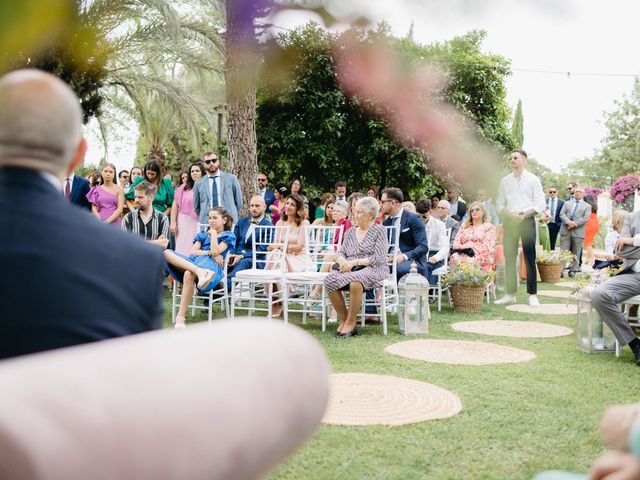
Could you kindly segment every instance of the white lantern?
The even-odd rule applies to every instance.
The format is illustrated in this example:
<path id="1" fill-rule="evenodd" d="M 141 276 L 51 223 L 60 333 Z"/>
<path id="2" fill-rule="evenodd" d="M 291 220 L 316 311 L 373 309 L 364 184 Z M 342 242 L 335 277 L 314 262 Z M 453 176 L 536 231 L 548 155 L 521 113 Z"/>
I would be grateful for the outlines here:
<path id="1" fill-rule="evenodd" d="M 589 353 L 612 352 L 615 350 L 615 338 L 609 328 L 604 322 L 596 310 L 591 307 L 590 294 L 595 285 L 588 285 L 579 291 L 577 297 L 577 325 L 576 332 L 578 348 Z"/>
<path id="2" fill-rule="evenodd" d="M 399 300 L 398 314 L 399 328 L 401 332 L 406 335 L 417 334 L 428 334 L 428 322 L 430 317 L 429 298 L 429 283 L 426 278 L 418 273 L 416 265 L 414 261 L 411 266 L 410 273 L 401 278 L 398 284 Z"/>

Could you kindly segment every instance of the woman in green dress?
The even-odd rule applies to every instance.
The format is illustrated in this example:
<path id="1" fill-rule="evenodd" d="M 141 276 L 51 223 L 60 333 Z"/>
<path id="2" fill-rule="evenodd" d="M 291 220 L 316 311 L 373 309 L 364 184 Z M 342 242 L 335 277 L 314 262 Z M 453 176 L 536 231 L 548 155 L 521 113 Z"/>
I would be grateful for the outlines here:
<path id="1" fill-rule="evenodd" d="M 153 201 L 153 205 L 154 209 L 168 215 L 174 200 L 174 190 L 170 179 L 163 178 L 162 171 L 160 163 L 154 160 L 149 160 L 144 167 L 144 175 L 135 179 L 129 192 L 125 193 L 125 199 L 132 201 L 134 200 L 134 187 L 145 179 L 156 187 L 156 194 Z"/>

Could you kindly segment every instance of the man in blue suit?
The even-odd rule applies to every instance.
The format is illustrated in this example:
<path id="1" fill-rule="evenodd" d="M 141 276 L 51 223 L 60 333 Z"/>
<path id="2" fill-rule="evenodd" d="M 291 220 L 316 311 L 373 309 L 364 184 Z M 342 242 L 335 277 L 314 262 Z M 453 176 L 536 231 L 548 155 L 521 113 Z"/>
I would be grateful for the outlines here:
<path id="1" fill-rule="evenodd" d="M 399 188 L 391 188 L 383 189 L 381 200 L 383 212 L 390 217 L 383 222 L 384 226 L 389 226 L 399 223 L 400 225 L 399 248 L 400 252 L 398 256 L 397 265 L 397 279 L 409 273 L 412 262 L 415 262 L 418 268 L 418 272 L 426 278 L 428 278 L 427 256 L 428 252 L 428 243 L 424 224 L 421 217 L 418 214 L 402 209 L 403 193 Z"/>
<path id="2" fill-rule="evenodd" d="M 550 239 L 550 249 L 554 251 L 559 231 L 562 225 L 562 221 L 560 218 L 560 212 L 565 202 L 558 197 L 558 191 L 556 186 L 551 186 L 548 191 L 550 196 L 546 200 L 546 204 L 548 208 L 551 219 L 548 224 Z"/>
<path id="3" fill-rule="evenodd" d="M 271 189 L 267 188 L 268 184 L 268 178 L 265 173 L 259 172 L 257 178 L 259 190 L 258 193 L 264 200 L 266 205 L 267 211 L 271 205 L 275 202 L 275 194 Z"/>
<path id="4" fill-rule="evenodd" d="M 220 206 L 226 209 L 233 219 L 234 224 L 238 222 L 239 214 L 243 205 L 243 199 L 240 185 L 236 176 L 232 174 L 220 171 L 220 160 L 216 152 L 208 152 L 204 154 L 203 163 L 207 174 L 196 182 L 193 189 L 194 193 L 194 209 L 199 218 L 199 223 L 204 224 L 208 224 L 208 214 L 211 208 Z"/>
<path id="5" fill-rule="evenodd" d="M 258 195 L 254 195 L 250 201 L 249 207 L 251 215 L 246 217 L 241 218 L 235 226 L 234 231 L 236 239 L 236 243 L 234 253 L 230 259 L 229 264 L 233 269 L 229 274 L 227 279 L 229 292 L 231 288 L 231 280 L 237 272 L 252 268 L 253 242 L 253 230 L 250 228 L 254 225 L 265 226 L 272 226 L 271 222 L 265 217 L 266 205 L 262 196 Z M 266 253 L 266 246 L 260 245 L 257 251 Z M 264 263 L 258 263 L 257 268 L 264 268 Z M 262 256 L 262 261 L 266 258 Z"/>
<path id="6" fill-rule="evenodd" d="M 65 178 L 63 182 L 63 190 L 66 198 L 72 203 L 84 208 L 91 209 L 91 204 L 86 197 L 90 190 L 89 182 L 85 179 L 70 172 Z"/>
<path id="7" fill-rule="evenodd" d="M 78 98 L 66 84 L 56 77 L 38 70 L 16 70 L 0 78 L 0 223 L 6 227 L 0 229 L 0 291 L 4 300 L 0 304 L 0 359 L 146 331 L 161 327 L 161 287 L 164 264 L 161 249 L 96 220 L 92 215 L 67 201 L 64 195 L 64 180 L 82 161 L 87 147 L 82 135 L 82 116 Z"/>

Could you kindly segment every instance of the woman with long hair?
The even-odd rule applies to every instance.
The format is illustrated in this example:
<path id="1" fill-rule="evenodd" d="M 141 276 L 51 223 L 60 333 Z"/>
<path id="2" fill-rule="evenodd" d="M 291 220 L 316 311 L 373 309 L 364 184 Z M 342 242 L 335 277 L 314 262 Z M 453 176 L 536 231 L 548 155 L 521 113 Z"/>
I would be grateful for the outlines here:
<path id="1" fill-rule="evenodd" d="M 129 192 L 125 194 L 125 198 L 132 201 L 134 198 L 134 189 L 137 184 L 144 180 L 148 181 L 156 187 L 156 194 L 153 201 L 153 208 L 169 216 L 171 206 L 174 200 L 174 190 L 170 179 L 163 178 L 161 164 L 155 160 L 150 160 L 145 165 L 143 170 L 144 175 L 135 179 L 133 183 L 133 187 Z"/>
<path id="2" fill-rule="evenodd" d="M 492 223 L 487 211 L 481 202 L 474 201 L 468 208 L 468 214 L 467 218 L 464 222 L 456 235 L 452 251 L 459 250 L 473 250 L 473 255 L 463 252 L 454 252 L 451 256 L 452 269 L 458 264 L 467 261 L 472 261 L 478 263 L 483 270 L 488 270 L 492 269 L 495 262 L 494 255 L 496 240 L 496 228 Z"/>
<path id="3" fill-rule="evenodd" d="M 170 222 L 170 229 L 171 233 L 175 238 L 175 251 L 184 255 L 188 255 L 191 249 L 192 241 L 198 230 L 198 216 L 195 212 L 194 208 L 193 193 L 193 188 L 196 181 L 205 175 L 204 167 L 199 163 L 194 163 L 190 167 L 186 181 L 178 187 L 175 193 L 174 201 L 171 207 Z"/>
<path id="4" fill-rule="evenodd" d="M 328 193 L 323 194 L 320 200 L 320 205 L 316 208 L 315 213 L 315 217 L 314 224 L 315 220 L 322 219 L 327 217 L 325 211 L 327 207 L 327 204 L 334 202 L 334 198 L 333 194 L 328 192 Z"/>
<path id="5" fill-rule="evenodd" d="M 294 178 L 291 182 L 289 186 L 289 190 L 291 194 L 299 195 L 303 199 L 303 203 L 308 213 L 309 206 L 309 202 L 307 197 L 306 197 L 302 180 L 299 178 Z"/>
<path id="6" fill-rule="evenodd" d="M 121 226 L 121 217 L 124 207 L 124 189 L 116 183 L 116 169 L 114 165 L 110 163 L 106 163 L 102 168 L 101 173 L 103 184 L 93 186 L 87 195 L 87 199 L 92 205 L 92 213 L 98 218 L 105 223 L 109 223 L 117 226 Z"/>
<path id="7" fill-rule="evenodd" d="M 295 194 L 290 194 L 285 201 L 285 210 L 281 220 L 275 226 L 289 226 L 289 233 L 287 251 L 285 256 L 286 270 L 288 273 L 295 272 L 316 271 L 316 267 L 312 259 L 305 251 L 305 236 L 304 229 L 309 225 L 309 221 L 305 217 L 305 209 L 302 197 Z M 282 313 L 282 303 L 273 305 L 273 315 L 277 317 Z M 273 243 L 267 247 L 268 252 L 282 247 L 277 243 Z M 264 269 L 277 269 L 279 266 L 268 261 Z M 273 290 L 277 291 L 280 287 L 276 285 Z"/>
<path id="8" fill-rule="evenodd" d="M 209 212 L 208 218 L 209 228 L 207 232 L 201 231 L 195 235 L 189 257 L 170 250 L 165 250 L 164 255 L 169 272 L 175 280 L 182 283 L 183 287 L 180 304 L 176 318 L 175 328 L 183 328 L 185 324 L 185 317 L 187 309 L 191 302 L 194 288 L 198 289 L 198 294 L 204 294 L 214 288 L 223 280 L 224 272 L 224 260 L 227 253 L 235 244 L 235 235 L 231 230 L 233 223 L 233 219 L 223 207 L 214 207 Z"/>

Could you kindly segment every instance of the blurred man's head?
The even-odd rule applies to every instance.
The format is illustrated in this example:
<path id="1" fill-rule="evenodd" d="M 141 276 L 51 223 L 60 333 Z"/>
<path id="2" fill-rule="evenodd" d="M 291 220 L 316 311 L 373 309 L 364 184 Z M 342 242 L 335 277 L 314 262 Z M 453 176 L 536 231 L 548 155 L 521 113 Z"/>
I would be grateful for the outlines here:
<path id="1" fill-rule="evenodd" d="M 584 187 L 580 186 L 575 186 L 574 189 L 573 194 L 575 199 L 578 200 L 583 200 L 585 193 Z"/>
<path id="2" fill-rule="evenodd" d="M 61 178 L 81 164 L 86 150 L 86 143 L 82 137 L 82 114 L 78 98 L 67 84 L 53 75 L 34 69 L 25 69 L 11 72 L 0 78 L 0 166 L 12 166 L 47 171 Z"/>
<path id="3" fill-rule="evenodd" d="M 443 221 L 446 219 L 449 214 L 450 207 L 450 203 L 446 200 L 440 200 L 438 204 L 437 211 L 438 218 Z"/>
<path id="4" fill-rule="evenodd" d="M 266 204 L 264 198 L 260 195 L 255 195 L 251 197 L 249 207 L 250 212 L 253 218 L 258 219 L 264 215 L 266 208 Z"/>

